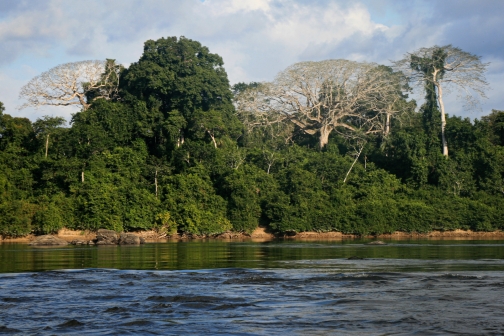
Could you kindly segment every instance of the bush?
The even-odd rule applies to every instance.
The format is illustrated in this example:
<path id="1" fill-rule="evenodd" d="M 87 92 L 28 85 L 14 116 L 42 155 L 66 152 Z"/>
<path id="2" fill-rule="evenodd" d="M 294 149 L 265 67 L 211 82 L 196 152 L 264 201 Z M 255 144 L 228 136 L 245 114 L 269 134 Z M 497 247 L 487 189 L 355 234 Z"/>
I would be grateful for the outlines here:
<path id="1" fill-rule="evenodd" d="M 61 210 L 53 204 L 48 204 L 40 207 L 40 208 L 35 214 L 33 218 L 33 226 L 38 233 L 47 234 L 57 233 L 61 229 L 65 226 L 61 214 Z"/>
<path id="2" fill-rule="evenodd" d="M 154 230 L 155 229 L 161 234 L 172 235 L 177 233 L 177 223 L 172 219 L 170 214 L 167 210 L 163 212 L 156 215 Z"/>
<path id="3" fill-rule="evenodd" d="M 397 231 L 424 233 L 431 232 L 432 224 L 435 220 L 434 209 L 421 201 L 403 199 L 397 202 L 398 206 L 397 227 Z"/>
<path id="4" fill-rule="evenodd" d="M 358 221 L 354 233 L 362 235 L 368 234 L 372 234 L 376 235 L 384 233 L 390 233 L 396 231 L 397 215 L 397 205 L 395 201 L 390 199 L 381 200 L 367 199 L 366 200 L 357 204 L 355 215 Z"/>
<path id="5" fill-rule="evenodd" d="M 126 200 L 123 213 L 123 223 L 125 231 L 142 230 L 147 230 L 153 228 L 156 217 L 160 204 L 159 200 L 155 196 L 155 195 L 144 189 L 136 188 L 130 188 L 127 190 L 123 190 Z"/>
<path id="6" fill-rule="evenodd" d="M 31 233 L 33 229 L 32 224 L 32 220 L 33 216 L 37 210 L 37 205 L 29 203 L 25 201 L 16 201 L 18 200 L 5 203 L 0 205 L 0 233 L 2 236 L 13 237 L 19 237 L 27 235 Z"/>
<path id="7" fill-rule="evenodd" d="M 220 196 L 216 194 L 208 176 L 200 173 L 205 170 L 198 166 L 199 174 L 195 174 L 190 171 L 189 174 L 180 174 L 172 176 L 167 179 L 166 192 L 164 195 L 164 202 L 163 207 L 172 214 L 174 220 L 178 225 L 178 230 L 190 234 L 205 235 L 222 233 L 231 229 L 232 225 L 226 217 L 227 207 L 226 201 Z"/>

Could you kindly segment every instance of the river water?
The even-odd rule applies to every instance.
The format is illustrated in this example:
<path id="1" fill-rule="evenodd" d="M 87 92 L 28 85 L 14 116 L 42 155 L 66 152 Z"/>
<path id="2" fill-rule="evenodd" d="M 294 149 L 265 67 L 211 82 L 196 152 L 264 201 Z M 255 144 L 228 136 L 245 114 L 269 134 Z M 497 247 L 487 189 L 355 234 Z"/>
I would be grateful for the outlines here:
<path id="1" fill-rule="evenodd" d="M 209 241 L 154 243 L 137 246 L 36 248 L 21 244 L 0 244 L 0 334 L 67 335 L 97 334 L 108 335 L 170 335 L 193 334 L 228 335 L 468 335 L 504 335 L 504 241 L 431 241 L 427 240 L 393 241 L 387 246 L 365 245 L 366 241 L 350 240 L 339 242 L 310 242 L 276 241 L 262 243 Z"/>

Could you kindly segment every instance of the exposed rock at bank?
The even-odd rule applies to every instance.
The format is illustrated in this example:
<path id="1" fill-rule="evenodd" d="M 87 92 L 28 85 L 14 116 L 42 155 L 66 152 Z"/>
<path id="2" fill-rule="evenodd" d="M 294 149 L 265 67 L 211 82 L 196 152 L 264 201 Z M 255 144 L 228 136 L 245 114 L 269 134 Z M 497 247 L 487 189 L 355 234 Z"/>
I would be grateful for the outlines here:
<path id="1" fill-rule="evenodd" d="M 349 239 L 360 239 L 364 238 L 371 239 L 401 240 L 406 239 L 442 239 L 453 240 L 496 239 L 500 240 L 504 239 L 504 231 L 499 230 L 490 232 L 476 232 L 469 230 L 433 231 L 425 233 L 407 232 L 395 232 L 386 234 L 362 236 L 351 234 L 346 234 L 339 232 L 301 232 L 293 236 L 269 233 L 267 228 L 259 227 L 250 234 L 230 232 L 215 236 L 192 236 L 184 234 L 162 235 L 158 232 L 153 230 L 135 232 L 134 234 L 140 237 L 142 244 L 142 239 L 148 242 L 182 241 L 196 239 L 210 239 L 214 238 L 228 240 L 236 240 L 243 241 L 247 240 L 258 241 L 267 241 L 280 238 L 286 239 L 311 241 L 318 240 L 337 241 Z M 87 231 L 71 230 L 63 228 L 55 236 L 75 245 L 95 245 L 98 241 L 96 232 Z M 120 236 L 115 231 L 100 229 L 101 234 L 100 245 L 117 245 Z M 22 237 L 2 237 L 0 234 L 0 243 L 6 242 L 13 243 L 32 243 L 37 237 L 32 234 Z"/>
<path id="2" fill-rule="evenodd" d="M 87 241 L 81 240 L 72 240 L 70 243 L 70 244 L 75 245 L 95 245 L 95 242 L 92 240 Z"/>
<path id="3" fill-rule="evenodd" d="M 96 234 L 96 238 L 93 242 L 97 245 L 137 245 L 145 243 L 145 239 L 135 234 L 131 233 L 123 233 L 119 234 L 113 230 L 99 229 Z"/>
<path id="4" fill-rule="evenodd" d="M 35 246 L 63 246 L 68 245 L 68 242 L 65 240 L 52 235 L 43 235 L 41 236 L 35 237 L 35 238 L 30 244 L 30 245 Z"/>
<path id="5" fill-rule="evenodd" d="M 263 227 L 257 227 L 253 232 L 249 234 L 244 232 L 238 232 L 228 231 L 212 237 L 211 238 L 226 240 L 239 240 L 246 241 L 244 240 L 261 241 L 266 241 L 275 239 L 277 237 L 272 233 L 267 231 L 267 229 Z"/>
<path id="6" fill-rule="evenodd" d="M 219 239 L 241 239 L 246 238 L 251 236 L 249 235 L 238 232 L 232 232 L 228 231 L 230 232 L 225 232 L 218 235 L 214 236 L 214 238 Z"/>
<path id="7" fill-rule="evenodd" d="M 132 233 L 121 233 L 119 237 L 118 244 L 121 245 L 137 245 L 145 243 L 145 240 L 137 235 Z"/>
<path id="8" fill-rule="evenodd" d="M 104 229 L 99 229 L 96 234 L 96 240 L 95 238 L 96 245 L 117 245 L 119 241 L 119 236 L 116 231 Z"/>

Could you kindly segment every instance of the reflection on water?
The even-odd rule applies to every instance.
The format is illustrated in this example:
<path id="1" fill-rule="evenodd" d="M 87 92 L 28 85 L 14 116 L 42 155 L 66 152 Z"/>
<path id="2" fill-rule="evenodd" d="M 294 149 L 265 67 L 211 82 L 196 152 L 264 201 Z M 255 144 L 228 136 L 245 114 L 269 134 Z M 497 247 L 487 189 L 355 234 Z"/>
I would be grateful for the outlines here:
<path id="1" fill-rule="evenodd" d="M 370 259 L 391 259 L 430 260 L 422 264 L 430 270 L 435 270 L 437 264 L 444 271 L 443 261 L 449 260 L 448 265 L 453 265 L 462 260 L 504 260 L 504 241 L 431 241 L 427 240 L 395 241 L 385 246 L 364 245 L 364 241 L 353 241 L 309 242 L 275 241 L 262 243 L 210 241 L 157 243 L 138 246 L 73 246 L 54 248 L 37 248 L 22 244 L 0 244 L 0 273 L 68 269 L 105 268 L 147 270 L 177 270 L 227 268 L 285 268 L 285 261 L 359 258 Z M 482 269 L 493 270 L 504 270 L 503 265 L 499 261 L 488 263 L 482 262 L 460 264 L 456 270 L 463 270 L 466 264 L 468 270 Z M 419 272 L 423 267 L 409 262 L 402 266 L 412 265 Z M 306 267 L 302 264 L 294 264 L 287 267 Z"/>
<path id="2" fill-rule="evenodd" d="M 397 241 L 387 246 L 367 246 L 358 241 L 334 242 L 309 242 L 229 243 L 216 241 L 152 244 L 142 246 L 76 247 L 36 249 L 26 245 L 14 244 L 0 244 L 0 333 L 25 334 L 220 334 L 255 335 L 259 334 L 320 335 L 365 335 L 388 334 L 412 335 L 481 334 L 495 335 L 504 334 L 504 241 Z"/>

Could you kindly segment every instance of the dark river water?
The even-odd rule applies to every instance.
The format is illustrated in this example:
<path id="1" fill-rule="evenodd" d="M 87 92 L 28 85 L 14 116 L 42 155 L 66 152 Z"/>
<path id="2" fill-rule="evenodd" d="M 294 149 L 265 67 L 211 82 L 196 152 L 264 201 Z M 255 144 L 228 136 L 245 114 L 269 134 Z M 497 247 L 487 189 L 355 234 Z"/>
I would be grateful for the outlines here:
<path id="1" fill-rule="evenodd" d="M 431 241 L 425 240 L 393 241 L 387 246 L 364 245 L 365 241 L 350 240 L 341 242 L 309 242 L 275 241 L 263 243 L 205 241 L 146 244 L 142 246 L 35 248 L 21 244 L 0 244 L 0 334 L 39 335 L 149 335 L 207 334 L 211 335 L 504 335 L 504 241 Z"/>

